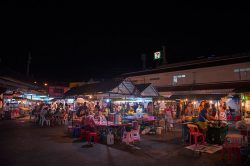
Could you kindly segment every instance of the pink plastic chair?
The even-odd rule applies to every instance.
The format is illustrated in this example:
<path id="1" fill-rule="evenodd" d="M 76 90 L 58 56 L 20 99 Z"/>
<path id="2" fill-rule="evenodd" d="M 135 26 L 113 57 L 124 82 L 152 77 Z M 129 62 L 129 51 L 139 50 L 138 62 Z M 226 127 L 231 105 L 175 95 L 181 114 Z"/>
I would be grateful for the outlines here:
<path id="1" fill-rule="evenodd" d="M 140 139 L 140 126 L 141 125 L 137 126 L 137 130 L 132 130 L 133 137 L 134 141 L 138 141 L 139 143 Z"/>
<path id="2" fill-rule="evenodd" d="M 127 144 L 134 143 L 134 137 L 132 131 L 130 132 L 125 132 L 123 133 L 122 142 L 125 142 Z"/>
<path id="3" fill-rule="evenodd" d="M 205 139 L 205 138 L 204 134 L 199 131 L 198 126 L 191 124 L 187 124 L 188 129 L 189 127 L 190 141 L 190 146 L 192 143 L 192 136 L 194 136 L 194 142 L 197 147 L 198 139 L 200 136 L 202 139 L 202 143 L 204 143 Z"/>
<path id="4" fill-rule="evenodd" d="M 68 125 L 68 133 L 71 133 L 73 130 L 73 126 L 72 125 Z"/>

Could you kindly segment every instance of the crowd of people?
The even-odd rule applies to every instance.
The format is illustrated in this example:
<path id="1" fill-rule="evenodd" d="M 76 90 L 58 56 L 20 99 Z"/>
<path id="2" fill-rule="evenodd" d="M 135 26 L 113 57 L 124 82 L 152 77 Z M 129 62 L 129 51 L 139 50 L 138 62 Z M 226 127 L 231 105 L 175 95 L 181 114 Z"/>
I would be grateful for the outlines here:
<path id="1" fill-rule="evenodd" d="M 51 126 L 60 125 L 66 123 L 70 120 L 72 115 L 71 110 L 72 109 L 70 105 L 61 103 L 58 103 L 46 104 L 43 102 L 39 102 L 35 104 L 31 110 L 32 110 L 30 114 L 30 120 L 33 116 L 34 118 L 36 123 L 42 126 L 45 124 L 49 125 L 47 126 Z"/>
<path id="2" fill-rule="evenodd" d="M 76 115 L 79 117 L 90 114 L 97 114 L 97 116 L 100 112 L 107 117 L 108 113 L 119 113 L 122 115 L 129 115 L 145 113 L 153 113 L 153 106 L 152 102 L 148 103 L 146 107 L 145 104 L 141 103 L 130 103 L 112 104 L 112 106 L 111 108 L 110 103 L 102 103 L 96 102 L 96 104 L 93 103 L 95 102 L 84 102 L 84 103 L 77 106 L 76 111 Z"/>
<path id="3" fill-rule="evenodd" d="M 160 111 L 167 123 L 172 124 L 176 118 L 185 121 L 186 117 L 194 116 L 198 117 L 198 123 L 202 129 L 205 127 L 204 123 L 208 120 L 214 120 L 227 121 L 227 108 L 225 103 L 221 102 L 219 106 L 215 108 L 215 105 L 210 103 L 206 101 L 201 101 L 198 107 L 194 108 L 193 102 L 179 103 L 181 102 L 158 102 L 156 103 L 150 102 L 146 104 L 144 103 L 118 103 L 120 104 L 115 103 L 109 104 L 112 102 L 103 103 L 105 102 L 88 102 L 80 103 L 76 104 L 74 108 L 71 105 L 60 103 L 55 102 L 50 104 L 46 104 L 42 102 L 37 103 L 31 107 L 32 111 L 30 115 L 35 117 L 35 121 L 42 126 L 45 124 L 52 126 L 59 124 L 67 123 L 69 121 L 73 118 L 74 114 L 73 113 L 73 108 L 76 112 L 75 114 L 76 118 L 80 118 L 85 117 L 89 115 L 100 118 L 105 120 L 109 113 L 118 113 L 123 116 L 141 114 L 145 113 L 157 116 Z"/>
<path id="4" fill-rule="evenodd" d="M 159 116 L 164 117 L 165 121 L 168 125 L 169 128 L 173 127 L 174 120 L 175 121 L 177 121 L 182 122 L 195 120 L 201 129 L 205 130 L 206 129 L 208 124 L 206 123 L 209 121 L 218 121 L 222 122 L 222 124 L 227 122 L 227 116 L 229 113 L 226 103 L 221 101 L 217 108 L 214 106 L 216 105 L 204 100 L 202 100 L 197 107 L 194 107 L 194 102 L 166 102 L 158 103 L 158 108 L 156 105 L 155 109 L 158 109 L 161 114 Z"/>

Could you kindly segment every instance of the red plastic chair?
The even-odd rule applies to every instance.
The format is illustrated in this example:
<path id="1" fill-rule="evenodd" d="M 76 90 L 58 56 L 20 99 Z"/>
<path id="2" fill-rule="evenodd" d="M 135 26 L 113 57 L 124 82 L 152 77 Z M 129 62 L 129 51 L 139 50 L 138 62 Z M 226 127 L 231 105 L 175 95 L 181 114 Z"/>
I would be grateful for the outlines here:
<path id="1" fill-rule="evenodd" d="M 84 137 L 86 140 L 87 135 L 87 131 L 84 129 L 80 129 L 80 135 L 79 140 L 82 140 Z"/>
<path id="2" fill-rule="evenodd" d="M 198 142 L 198 138 L 201 137 L 202 139 L 202 143 L 204 143 L 205 139 L 205 138 L 204 134 L 199 131 L 198 126 L 192 124 L 188 124 L 187 127 L 189 128 L 190 138 L 190 146 L 192 143 L 192 136 L 194 136 L 194 142 L 196 146 Z"/>
<path id="3" fill-rule="evenodd" d="M 232 156 L 236 154 L 237 157 L 240 162 L 240 147 L 242 146 L 243 142 L 243 136 L 238 134 L 230 134 L 228 135 L 227 135 L 225 139 L 225 143 L 223 144 L 222 157 L 223 158 L 227 151 L 228 157 L 229 162 L 231 159 L 232 161 Z"/>
<path id="4" fill-rule="evenodd" d="M 227 118 L 228 121 L 231 121 L 232 120 L 232 116 L 230 115 L 228 115 Z"/>
<path id="5" fill-rule="evenodd" d="M 94 143 L 97 143 L 97 133 L 93 132 L 89 132 L 91 133 L 88 133 L 86 140 L 86 141 L 90 143 L 92 136 L 93 138 Z"/>
<path id="6" fill-rule="evenodd" d="M 234 121 L 240 121 L 241 120 L 240 116 L 235 116 L 234 119 Z"/>

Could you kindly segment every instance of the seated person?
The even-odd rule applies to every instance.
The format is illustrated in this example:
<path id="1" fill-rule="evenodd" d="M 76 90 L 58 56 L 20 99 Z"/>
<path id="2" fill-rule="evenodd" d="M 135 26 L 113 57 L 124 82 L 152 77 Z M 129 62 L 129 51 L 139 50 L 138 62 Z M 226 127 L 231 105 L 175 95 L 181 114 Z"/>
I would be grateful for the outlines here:
<path id="1" fill-rule="evenodd" d="M 132 106 L 131 105 L 129 111 L 128 109 L 128 114 L 131 115 L 135 114 L 134 113 L 134 110 Z"/>
<path id="2" fill-rule="evenodd" d="M 107 123 L 106 117 L 101 113 L 103 112 L 99 112 L 98 121 L 101 123 Z"/>
<path id="3" fill-rule="evenodd" d="M 136 112 L 137 114 L 141 114 L 143 111 L 143 107 L 142 109 L 141 105 L 138 105 L 138 109 L 137 107 Z"/>
<path id="4" fill-rule="evenodd" d="M 123 104 L 119 106 L 119 113 L 122 115 L 124 115 L 126 111 L 125 105 Z"/>
<path id="5" fill-rule="evenodd" d="M 84 118 L 84 126 L 89 126 L 94 127 L 95 124 L 94 121 L 95 123 L 94 118 L 94 114 L 92 113 L 87 114 L 89 115 L 84 116 L 83 120 Z"/>

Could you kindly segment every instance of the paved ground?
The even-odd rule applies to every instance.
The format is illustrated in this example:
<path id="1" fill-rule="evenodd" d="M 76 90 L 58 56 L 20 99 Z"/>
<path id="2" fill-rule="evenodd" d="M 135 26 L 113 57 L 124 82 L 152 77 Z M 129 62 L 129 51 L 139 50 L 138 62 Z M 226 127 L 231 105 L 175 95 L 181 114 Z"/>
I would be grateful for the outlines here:
<path id="1" fill-rule="evenodd" d="M 48 127 L 41 128 L 28 121 L 29 120 L 23 118 L 23 119 L 4 121 L 0 121 L 0 165 L 3 166 L 15 165 L 22 166 L 26 165 L 39 166 L 59 166 L 69 165 L 73 166 L 86 165 L 100 165 L 104 166 L 121 165 L 137 166 L 158 165 L 170 166 L 181 165 L 208 166 L 221 166 L 226 165 L 225 161 L 221 160 L 221 156 L 220 152 L 213 154 L 203 154 L 199 155 L 195 154 L 191 151 L 184 148 L 185 146 L 175 142 L 172 135 L 168 133 L 165 137 L 151 136 L 143 136 L 141 143 L 134 147 L 123 145 L 115 145 L 111 147 L 101 144 L 97 144 L 92 147 L 87 147 L 85 142 L 79 142 L 72 138 L 68 137 L 65 133 L 65 127 L 61 126 L 61 127 L 48 128 Z M 230 165 L 240 165 L 235 161 L 230 163 Z"/>

